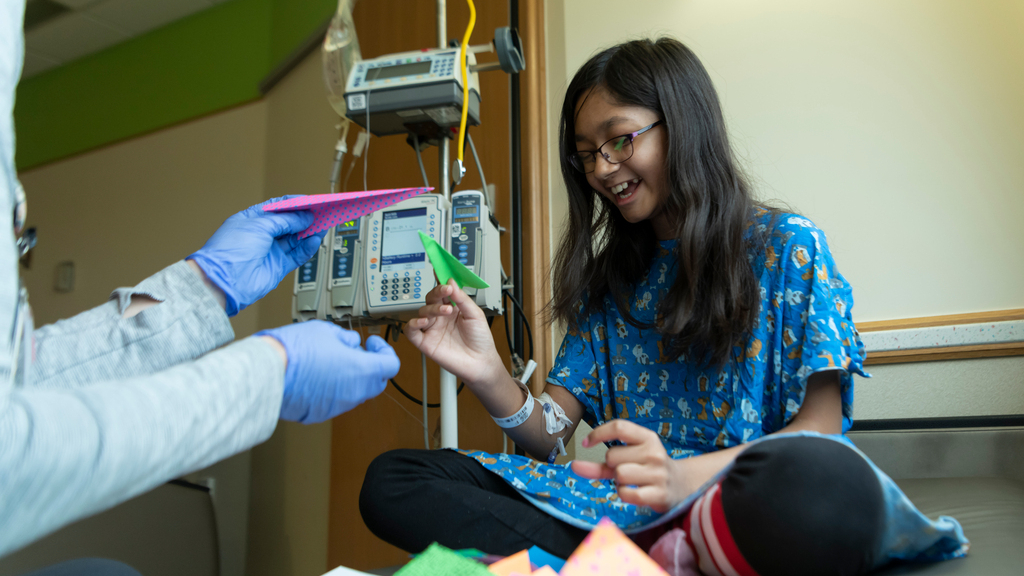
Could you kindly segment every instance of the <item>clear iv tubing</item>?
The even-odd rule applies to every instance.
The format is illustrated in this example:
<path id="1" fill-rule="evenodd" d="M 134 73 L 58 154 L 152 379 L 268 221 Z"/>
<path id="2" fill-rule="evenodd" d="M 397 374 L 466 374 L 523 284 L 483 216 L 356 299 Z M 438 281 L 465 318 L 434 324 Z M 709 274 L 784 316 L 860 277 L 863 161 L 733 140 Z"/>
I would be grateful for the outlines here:
<path id="1" fill-rule="evenodd" d="M 469 24 L 468 25 L 462 41 L 460 57 L 463 88 L 463 96 L 462 111 L 460 123 L 458 146 L 457 148 L 458 160 L 462 163 L 464 156 L 464 148 L 469 105 L 469 82 L 467 64 L 466 66 L 468 46 L 473 29 L 475 25 L 476 15 L 475 5 L 472 0 L 467 0 L 470 12 Z"/>
<path id="2" fill-rule="evenodd" d="M 419 167 L 423 181 L 424 187 L 430 188 L 429 183 L 423 162 L 419 142 L 418 135 L 413 134 L 414 146 Z M 473 140 L 470 140 L 471 145 Z"/>
<path id="3" fill-rule="evenodd" d="M 482 166 L 471 135 L 467 133 L 468 143 L 476 164 L 480 176 L 483 194 L 490 204 L 490 200 L 487 185 Z"/>
<path id="4" fill-rule="evenodd" d="M 426 357 L 424 353 L 421 352 L 421 366 L 423 383 L 422 384 L 422 396 L 423 400 L 422 405 L 423 429 L 425 446 L 426 451 L 431 449 L 429 438 L 428 425 L 428 415 L 427 390 L 428 386 Z"/>

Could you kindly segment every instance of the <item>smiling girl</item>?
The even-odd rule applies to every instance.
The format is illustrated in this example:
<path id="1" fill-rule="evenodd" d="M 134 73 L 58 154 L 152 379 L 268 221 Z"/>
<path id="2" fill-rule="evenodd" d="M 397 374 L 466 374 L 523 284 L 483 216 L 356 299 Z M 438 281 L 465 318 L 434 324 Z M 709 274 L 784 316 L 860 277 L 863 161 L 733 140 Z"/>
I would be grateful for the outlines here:
<path id="1" fill-rule="evenodd" d="M 569 198 L 569 222 L 553 267 L 553 316 L 569 329 L 539 399 L 506 373 L 482 311 L 454 284 L 436 287 L 405 332 L 414 345 L 464 382 L 516 444 L 543 461 L 570 438 L 581 419 L 594 428 L 582 445 L 610 444 L 604 462 L 556 466 L 517 456 L 476 452 L 398 450 L 381 455 L 368 470 L 359 502 L 365 522 L 379 537 L 414 553 L 433 542 L 505 555 L 536 545 L 564 558 L 569 555 L 601 517 L 609 517 L 675 574 L 862 574 L 893 556 L 939 558 L 963 554 L 965 542 L 957 524 L 935 525 L 916 512 L 890 481 L 840 436 L 852 425 L 853 374 L 863 375 L 864 350 L 852 320 L 851 287 L 835 267 L 824 233 L 807 220 L 757 203 L 734 160 L 716 92 L 699 59 L 677 40 L 627 42 L 597 54 L 577 72 L 567 90 L 560 121 L 561 168 Z"/>

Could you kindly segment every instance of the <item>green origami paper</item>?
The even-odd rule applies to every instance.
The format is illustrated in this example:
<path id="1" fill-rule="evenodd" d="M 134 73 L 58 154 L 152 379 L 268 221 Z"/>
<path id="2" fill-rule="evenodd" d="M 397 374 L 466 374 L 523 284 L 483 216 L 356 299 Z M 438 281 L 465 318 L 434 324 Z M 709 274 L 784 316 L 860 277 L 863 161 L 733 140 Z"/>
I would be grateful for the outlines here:
<path id="1" fill-rule="evenodd" d="M 434 542 L 426 550 L 411 561 L 396 573 L 396 576 L 494 576 L 491 572 L 482 564 L 461 555 Z"/>
<path id="2" fill-rule="evenodd" d="M 456 257 L 446 250 L 432 238 L 419 230 L 419 235 L 427 255 L 434 269 L 435 274 L 441 284 L 447 284 L 450 278 L 454 278 L 460 288 L 470 287 L 479 289 L 490 288 L 488 284 L 462 264 Z"/>

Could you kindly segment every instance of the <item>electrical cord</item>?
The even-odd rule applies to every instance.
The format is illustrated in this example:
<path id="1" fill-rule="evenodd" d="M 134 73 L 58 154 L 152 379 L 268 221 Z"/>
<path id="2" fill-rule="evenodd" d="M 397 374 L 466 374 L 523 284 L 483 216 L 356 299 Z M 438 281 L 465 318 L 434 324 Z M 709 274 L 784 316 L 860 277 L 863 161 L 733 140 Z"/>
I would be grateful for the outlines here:
<path id="1" fill-rule="evenodd" d="M 424 404 L 423 400 L 416 398 L 407 392 L 392 378 L 388 380 L 395 388 L 395 389 L 409 400 L 420 406 Z M 392 326 L 388 325 L 386 329 L 384 339 L 389 342 L 390 339 L 390 334 Z M 426 406 L 429 408 L 439 408 L 441 403 L 431 403 L 427 402 Z M 459 395 L 465 386 L 465 382 L 461 382 L 457 389 L 456 396 Z"/>
<path id="2" fill-rule="evenodd" d="M 529 353 L 526 359 L 532 359 L 534 354 L 534 342 L 531 328 L 524 311 L 521 305 L 515 297 L 507 290 L 503 290 L 503 295 L 511 300 L 518 311 L 518 315 L 521 322 L 525 325 L 529 346 Z M 509 338 L 509 344 L 511 348 L 511 339 L 509 336 L 508 327 L 508 322 L 506 322 L 506 336 Z"/>

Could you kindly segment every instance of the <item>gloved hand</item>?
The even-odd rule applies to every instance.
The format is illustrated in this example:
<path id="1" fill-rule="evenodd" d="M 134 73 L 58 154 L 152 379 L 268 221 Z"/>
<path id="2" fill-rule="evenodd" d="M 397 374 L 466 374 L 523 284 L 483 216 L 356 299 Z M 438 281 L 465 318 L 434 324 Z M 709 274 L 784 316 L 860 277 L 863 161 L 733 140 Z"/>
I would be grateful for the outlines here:
<path id="1" fill-rule="evenodd" d="M 366 349 L 360 348 L 360 334 L 325 321 L 313 320 L 258 332 L 256 336 L 269 336 L 282 343 L 287 354 L 284 394 L 281 412 L 282 419 L 310 424 L 328 420 L 383 392 L 388 380 L 398 373 L 400 362 L 394 350 L 379 336 L 370 336 L 366 342 Z"/>
<path id="2" fill-rule="evenodd" d="M 228 218 L 200 250 L 189 256 L 203 271 L 209 280 L 224 293 L 226 300 L 225 311 L 230 317 L 263 297 L 273 289 L 291 272 L 315 254 L 327 231 L 299 240 L 296 235 L 313 223 L 313 214 L 308 211 L 277 213 L 265 213 L 261 207 L 265 204 L 295 197 L 295 195 L 272 199 L 249 208 Z"/>

